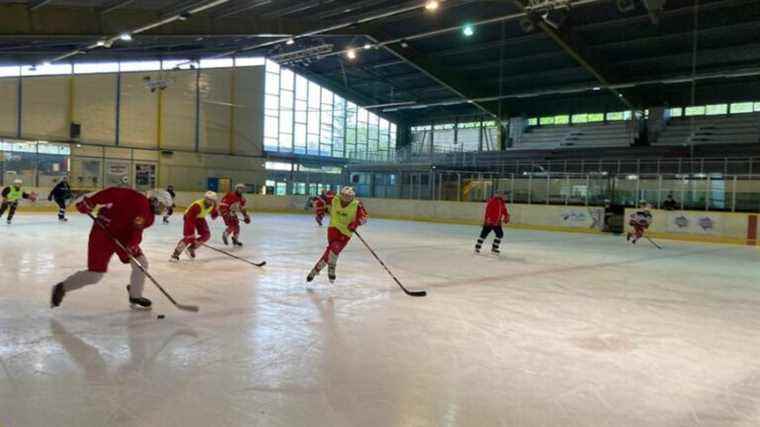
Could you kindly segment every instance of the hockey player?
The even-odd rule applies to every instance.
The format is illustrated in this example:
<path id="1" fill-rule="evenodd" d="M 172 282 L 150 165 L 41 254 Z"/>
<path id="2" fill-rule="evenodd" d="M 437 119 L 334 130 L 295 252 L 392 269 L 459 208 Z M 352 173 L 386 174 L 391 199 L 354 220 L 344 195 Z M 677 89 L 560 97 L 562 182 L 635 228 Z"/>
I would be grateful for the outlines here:
<path id="1" fill-rule="evenodd" d="M 8 211 L 7 224 L 11 224 L 20 200 L 23 199 L 27 199 L 33 202 L 36 201 L 37 193 L 27 193 L 23 191 L 21 187 L 24 182 L 20 179 L 16 179 L 11 186 L 5 187 L 2 191 L 2 202 L 0 205 L 0 219 L 7 209 Z"/>
<path id="2" fill-rule="evenodd" d="M 76 204 L 77 211 L 88 215 L 100 206 L 97 218 L 90 231 L 88 247 L 87 269 L 75 273 L 53 287 L 51 294 L 51 307 L 58 307 L 67 293 L 99 282 L 106 274 L 111 257 L 116 254 L 123 264 L 132 263 L 132 271 L 127 289 L 129 302 L 134 308 L 148 308 L 152 305 L 150 300 L 142 296 L 145 274 L 129 257 L 136 259 L 144 268 L 148 269 L 148 262 L 140 247 L 143 231 L 153 225 L 156 215 L 160 215 L 171 202 L 169 195 L 163 190 L 150 191 L 147 197 L 136 191 L 127 188 L 111 187 L 83 199 Z M 129 252 L 123 250 L 115 243 L 114 238 Z"/>
<path id="3" fill-rule="evenodd" d="M 226 228 L 222 235 L 222 239 L 225 245 L 229 245 L 229 238 L 231 237 L 234 246 L 243 246 L 239 240 L 240 228 L 238 213 L 243 214 L 243 220 L 246 224 L 250 224 L 251 220 L 246 208 L 246 200 L 243 194 L 246 188 L 245 184 L 237 184 L 234 191 L 225 195 L 220 204 L 219 209 L 220 213 L 225 224 Z"/>
<path id="4" fill-rule="evenodd" d="M 328 202 L 334 198 L 335 194 L 332 190 L 328 191 L 323 189 L 318 197 L 314 198 L 312 203 L 315 213 L 315 220 L 321 228 L 323 225 L 323 220 L 328 210 Z"/>
<path id="5" fill-rule="evenodd" d="M 67 178 L 64 175 L 51 191 L 48 197 L 48 201 L 55 201 L 59 208 L 58 215 L 59 221 L 66 222 L 66 205 L 68 200 L 74 198 Z"/>
<path id="6" fill-rule="evenodd" d="M 328 244 L 323 254 L 315 266 L 307 276 L 307 281 L 311 283 L 325 266 L 328 266 L 328 277 L 331 283 L 336 280 L 336 268 L 338 257 L 350 240 L 355 230 L 361 225 L 366 223 L 368 215 L 362 203 L 356 198 L 354 189 L 350 187 L 344 187 L 341 191 L 339 196 L 328 196 L 328 203 L 331 220 L 327 231 Z"/>
<path id="7" fill-rule="evenodd" d="M 175 206 L 174 201 L 176 198 L 176 194 L 172 185 L 168 185 L 166 191 L 171 197 L 172 199 L 172 205 L 168 207 L 166 212 L 164 216 L 163 217 L 163 223 L 165 224 L 169 224 L 169 219 L 173 214 Z"/>
<path id="8" fill-rule="evenodd" d="M 487 202 L 485 211 L 483 228 L 475 246 L 475 252 L 480 253 L 483 243 L 492 230 L 496 236 L 493 241 L 491 252 L 497 256 L 500 252 L 500 246 L 503 235 L 502 223 L 507 225 L 511 219 L 506 204 L 503 192 L 496 192 Z"/>
<path id="9" fill-rule="evenodd" d="M 186 210 L 184 216 L 184 221 L 183 238 L 178 243 L 170 259 L 173 262 L 179 261 L 179 257 L 183 251 L 187 250 L 189 256 L 194 259 L 196 255 L 195 250 L 203 243 L 207 242 L 210 238 L 210 232 L 206 217 L 210 214 L 212 219 L 216 219 L 219 215 L 217 207 L 217 194 L 211 190 L 205 193 L 204 198 L 194 201 Z M 198 235 L 196 237 L 196 230 Z"/>
<path id="10" fill-rule="evenodd" d="M 628 232 L 626 236 L 627 241 L 630 241 L 633 245 L 643 236 L 645 231 L 650 225 L 652 221 L 652 215 L 650 211 L 651 207 L 648 203 L 642 202 L 638 211 L 632 214 L 631 213 L 629 224 L 634 229 L 634 233 Z"/>

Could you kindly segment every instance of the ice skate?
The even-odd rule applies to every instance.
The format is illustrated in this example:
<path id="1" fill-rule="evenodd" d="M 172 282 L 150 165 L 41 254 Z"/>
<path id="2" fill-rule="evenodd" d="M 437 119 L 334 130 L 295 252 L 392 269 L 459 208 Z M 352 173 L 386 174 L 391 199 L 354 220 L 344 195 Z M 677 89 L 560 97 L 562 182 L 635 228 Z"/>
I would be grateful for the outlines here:
<path id="1" fill-rule="evenodd" d="M 321 270 L 324 268 L 325 264 L 323 261 L 320 261 L 310 272 L 307 276 L 307 282 L 311 282 L 313 281 L 315 277 L 319 275 Z"/>
<path id="2" fill-rule="evenodd" d="M 150 310 L 153 303 L 149 299 L 142 297 L 133 298 L 129 295 L 129 301 L 131 309 L 140 310 Z M 127 288 L 128 295 L 130 290 L 130 286 L 127 284 Z"/>
<path id="3" fill-rule="evenodd" d="M 235 237 L 232 238 L 233 246 L 241 247 L 244 245 Z"/>
<path id="4" fill-rule="evenodd" d="M 187 245 L 186 251 L 192 260 L 196 258 L 195 248 L 194 245 L 189 245 L 188 247 Z"/>
<path id="5" fill-rule="evenodd" d="M 328 268 L 328 280 L 329 280 L 331 284 L 335 282 L 336 278 L 336 266 L 334 265 L 329 265 Z"/>
<path id="6" fill-rule="evenodd" d="M 228 241 L 229 235 L 230 234 L 226 231 L 224 231 L 222 235 L 222 240 L 225 245 L 229 245 L 229 239 Z"/>

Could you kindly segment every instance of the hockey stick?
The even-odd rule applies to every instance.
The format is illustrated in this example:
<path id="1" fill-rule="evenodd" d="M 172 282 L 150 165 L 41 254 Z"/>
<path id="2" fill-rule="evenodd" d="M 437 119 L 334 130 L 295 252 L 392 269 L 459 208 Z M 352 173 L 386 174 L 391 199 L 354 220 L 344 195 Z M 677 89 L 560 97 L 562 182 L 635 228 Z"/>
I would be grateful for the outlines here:
<path id="1" fill-rule="evenodd" d="M 142 266 L 126 247 L 110 232 L 106 226 L 90 213 L 86 213 L 100 228 L 104 230 L 109 237 L 120 249 L 126 253 L 132 263 L 134 263 L 151 281 L 170 301 L 174 306 L 183 311 L 198 312 L 200 308 L 197 306 L 180 304 L 167 292 L 164 289 L 157 281 L 147 270 L 144 266 Z"/>
<path id="2" fill-rule="evenodd" d="M 201 245 L 210 249 L 226 255 L 241 261 L 248 263 L 257 267 L 262 267 L 266 265 L 266 261 L 259 262 L 257 263 L 235 255 L 231 253 L 226 251 L 209 245 L 205 243 L 200 242 Z"/>
<path id="3" fill-rule="evenodd" d="M 404 287 L 402 283 L 396 277 L 374 251 L 357 231 L 354 231 L 355 234 L 365 246 L 368 250 L 381 265 L 388 273 L 393 279 L 396 283 L 407 295 L 415 297 L 423 297 L 427 295 L 427 291 L 421 290 L 411 291 Z"/>
<path id="4" fill-rule="evenodd" d="M 650 238 L 646 236 L 644 236 L 645 238 L 657 248 L 661 250 L 663 248 Z"/>

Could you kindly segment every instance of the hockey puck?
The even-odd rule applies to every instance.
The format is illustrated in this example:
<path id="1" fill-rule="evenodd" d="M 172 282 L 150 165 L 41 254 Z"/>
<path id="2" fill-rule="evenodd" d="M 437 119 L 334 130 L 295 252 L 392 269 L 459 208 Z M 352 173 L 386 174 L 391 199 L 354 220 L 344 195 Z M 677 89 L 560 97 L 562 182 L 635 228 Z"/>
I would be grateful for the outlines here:
<path id="1" fill-rule="evenodd" d="M 157 319 L 164 319 L 165 317 L 166 316 L 162 314 L 158 314 L 160 315 L 157 315 Z"/>

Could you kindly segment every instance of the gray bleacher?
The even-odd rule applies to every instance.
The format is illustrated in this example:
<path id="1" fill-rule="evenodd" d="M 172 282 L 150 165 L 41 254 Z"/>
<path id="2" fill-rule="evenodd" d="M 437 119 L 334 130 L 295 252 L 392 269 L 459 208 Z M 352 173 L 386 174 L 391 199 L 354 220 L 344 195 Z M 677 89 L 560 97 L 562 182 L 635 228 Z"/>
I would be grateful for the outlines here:
<path id="1" fill-rule="evenodd" d="M 535 150 L 550 149 L 607 147 L 628 147 L 634 143 L 635 132 L 629 128 L 630 122 L 620 121 L 621 122 L 566 125 L 556 125 L 533 127 L 527 128 L 520 138 L 511 149 Z"/>
<path id="2" fill-rule="evenodd" d="M 760 142 L 760 113 L 744 114 L 710 116 L 700 116 L 677 118 L 672 118 L 656 140 L 651 145 L 666 146 L 700 144 L 748 144 Z"/>

